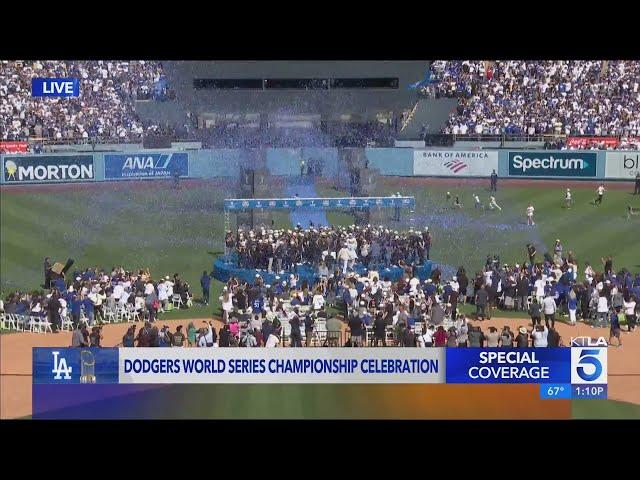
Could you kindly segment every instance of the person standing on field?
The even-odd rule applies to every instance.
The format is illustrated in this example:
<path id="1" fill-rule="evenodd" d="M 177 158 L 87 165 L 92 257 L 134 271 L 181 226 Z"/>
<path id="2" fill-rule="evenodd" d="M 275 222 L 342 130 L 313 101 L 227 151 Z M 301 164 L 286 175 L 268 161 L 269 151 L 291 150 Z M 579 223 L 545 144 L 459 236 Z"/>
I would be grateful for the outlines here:
<path id="1" fill-rule="evenodd" d="M 566 189 L 565 198 L 565 205 L 567 209 L 570 209 L 572 204 L 572 195 L 569 187 Z"/>
<path id="2" fill-rule="evenodd" d="M 535 209 L 532 204 L 533 203 L 529 203 L 529 205 L 526 210 L 527 220 L 527 225 L 531 226 L 535 226 L 535 223 L 533 219 L 533 216 Z"/>
<path id="3" fill-rule="evenodd" d="M 600 184 L 597 189 L 597 194 L 598 196 L 594 202 L 595 205 L 601 205 L 602 203 L 603 196 L 605 191 L 604 185 L 602 184 Z"/>
<path id="4" fill-rule="evenodd" d="M 638 172 L 635 178 L 635 184 L 634 195 L 640 195 L 640 172 Z"/>
<path id="5" fill-rule="evenodd" d="M 497 190 L 497 183 L 498 177 L 496 172 L 494 168 L 490 177 L 490 189 L 492 192 L 496 192 Z"/>

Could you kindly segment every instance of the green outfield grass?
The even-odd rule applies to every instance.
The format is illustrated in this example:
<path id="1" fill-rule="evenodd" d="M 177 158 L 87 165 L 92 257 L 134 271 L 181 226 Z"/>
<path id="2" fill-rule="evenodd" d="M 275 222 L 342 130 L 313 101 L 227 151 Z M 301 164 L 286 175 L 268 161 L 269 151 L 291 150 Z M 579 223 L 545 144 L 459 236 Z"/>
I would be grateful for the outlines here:
<path id="1" fill-rule="evenodd" d="M 4 292 L 14 289 L 36 290 L 43 281 L 42 264 L 44 256 L 63 262 L 69 257 L 74 258 L 78 267 L 93 265 L 110 268 L 118 263 L 126 268 L 150 268 L 154 276 L 179 273 L 191 284 L 197 301 L 200 297 L 199 278 L 203 270 L 211 271 L 213 261 L 223 250 L 222 241 L 224 224 L 222 199 L 233 195 L 232 190 L 208 185 L 191 186 L 175 191 L 164 185 L 151 189 L 115 189 L 103 184 L 94 190 L 16 193 L 1 189 L 0 289 Z M 580 273 L 586 260 L 599 269 L 601 256 L 613 255 L 615 268 L 627 267 L 634 271 L 640 270 L 640 218 L 626 219 L 625 206 L 630 203 L 638 208 L 640 202 L 626 191 L 612 190 L 607 192 L 601 207 L 591 205 L 595 195 L 593 189 L 573 189 L 574 205 L 570 210 L 564 208 L 562 182 L 553 188 L 500 188 L 496 195 L 501 212 L 477 210 L 473 208 L 472 194 L 476 192 L 487 205 L 489 193 L 485 187 L 461 184 L 456 186 L 397 187 L 402 178 L 380 180 L 376 195 L 390 195 L 399 190 L 405 195 L 415 195 L 417 206 L 414 213 L 403 212 L 401 223 L 392 222 L 390 210 L 384 223 L 395 230 L 430 227 L 435 238 L 431 256 L 434 263 L 456 268 L 462 264 L 471 275 L 483 266 L 487 254 L 499 253 L 502 262 L 512 263 L 525 261 L 525 243 L 534 242 L 540 254 L 553 246 L 555 238 L 561 238 L 566 251 L 573 250 L 580 263 Z M 168 318 L 206 316 L 219 311 L 220 283 L 213 281 L 211 293 L 212 306 L 171 313 Z M 348 212 L 328 212 L 329 223 L 347 225 L 354 221 Z M 525 226 L 524 210 L 531 199 L 536 209 L 536 227 Z M 446 200 L 446 191 L 459 195 L 465 208 L 455 210 Z M 287 212 L 277 212 L 274 216 L 275 226 L 287 228 L 290 224 Z M 324 185 L 317 185 L 318 195 L 335 196 L 348 194 Z M 276 197 L 281 192 L 275 187 L 272 196 Z"/>

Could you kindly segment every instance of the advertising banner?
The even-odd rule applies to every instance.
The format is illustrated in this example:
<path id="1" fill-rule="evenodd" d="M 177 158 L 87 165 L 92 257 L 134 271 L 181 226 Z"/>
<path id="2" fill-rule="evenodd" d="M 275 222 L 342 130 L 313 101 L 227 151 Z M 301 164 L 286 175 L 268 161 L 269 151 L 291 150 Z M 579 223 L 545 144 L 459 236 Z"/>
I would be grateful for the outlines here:
<path id="1" fill-rule="evenodd" d="M 182 153 L 143 153 L 121 154 L 108 154 L 104 156 L 105 168 L 105 179 L 129 179 L 152 178 L 169 178 L 176 174 L 182 177 L 189 176 L 188 153 L 184 152 Z"/>
<path id="2" fill-rule="evenodd" d="M 510 151 L 508 155 L 508 168 L 509 176 L 524 177 L 558 177 L 581 178 L 595 178 L 597 175 L 597 153 L 593 152 L 561 151 L 541 151 L 537 152 L 525 151 Z"/>
<path id="3" fill-rule="evenodd" d="M 361 208 L 384 207 L 411 207 L 415 206 L 415 197 L 337 197 L 335 198 L 291 198 L 269 199 L 228 199 L 224 200 L 224 209 L 228 211 L 239 211 L 251 209 L 278 210 L 276 209 L 294 209 L 299 208 L 309 210 L 322 210 L 338 208 Z"/>
<path id="4" fill-rule="evenodd" d="M 5 184 L 22 183 L 58 183 L 94 181 L 95 175 L 92 155 L 36 155 L 32 156 L 5 156 L 3 160 L 3 179 Z"/>
<path id="5" fill-rule="evenodd" d="M 598 148 L 615 148 L 620 144 L 620 140 L 616 137 L 569 137 L 566 143 L 569 148 L 584 149 L 594 146 Z"/>
<path id="6" fill-rule="evenodd" d="M 7 154 L 28 153 L 29 151 L 28 142 L 24 141 L 0 141 L 0 154 Z"/>
<path id="7" fill-rule="evenodd" d="M 637 174 L 640 173 L 640 151 L 630 152 L 606 152 L 605 179 L 617 179 L 634 180 Z"/>
<path id="8" fill-rule="evenodd" d="M 425 150 L 414 150 L 414 169 L 413 174 L 418 176 L 451 177 L 486 177 L 490 176 L 493 170 L 498 171 L 498 161 L 499 155 L 497 151 L 488 151 L 476 150 L 472 151 L 454 150 Z"/>

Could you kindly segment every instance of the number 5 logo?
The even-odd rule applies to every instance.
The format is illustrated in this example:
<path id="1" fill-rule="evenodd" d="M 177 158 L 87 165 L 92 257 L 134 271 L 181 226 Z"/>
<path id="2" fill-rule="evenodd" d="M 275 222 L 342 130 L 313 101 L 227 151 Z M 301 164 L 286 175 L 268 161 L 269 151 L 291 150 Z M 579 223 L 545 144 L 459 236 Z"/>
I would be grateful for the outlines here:
<path id="1" fill-rule="evenodd" d="M 607 383 L 607 348 L 596 348 L 588 349 L 575 347 L 571 349 L 571 384 L 578 384 Z"/>

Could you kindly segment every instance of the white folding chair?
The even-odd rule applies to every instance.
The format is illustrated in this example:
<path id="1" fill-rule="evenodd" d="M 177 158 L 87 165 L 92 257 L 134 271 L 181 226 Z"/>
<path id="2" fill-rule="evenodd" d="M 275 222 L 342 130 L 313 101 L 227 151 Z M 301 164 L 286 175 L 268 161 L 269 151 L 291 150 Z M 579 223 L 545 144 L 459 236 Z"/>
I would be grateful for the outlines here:
<path id="1" fill-rule="evenodd" d="M 41 333 L 41 323 L 39 318 L 34 316 L 30 316 L 29 319 L 28 324 L 30 332 L 35 333 Z"/>
<path id="2" fill-rule="evenodd" d="M 24 316 L 19 314 L 15 314 L 13 315 L 15 322 L 16 326 L 16 330 L 23 331 L 27 328 L 28 322 L 27 317 Z"/>
<path id="3" fill-rule="evenodd" d="M 128 318 L 128 312 L 125 306 L 119 303 L 118 303 L 116 311 L 116 319 L 117 321 L 121 321 L 125 320 L 125 317 Z"/>
<path id="4" fill-rule="evenodd" d="M 72 331 L 73 327 L 73 323 L 68 315 L 66 316 L 61 318 L 61 330 L 63 331 L 67 330 L 68 331 Z"/>
<path id="5" fill-rule="evenodd" d="M 133 305 L 129 304 L 127 304 L 127 321 L 130 322 L 139 322 L 140 320 L 140 316 L 139 314 Z"/>
<path id="6" fill-rule="evenodd" d="M 111 308 L 105 308 L 104 313 L 104 322 L 107 323 L 115 323 L 116 321 L 116 312 Z"/>
<path id="7" fill-rule="evenodd" d="M 172 299 L 172 303 L 174 308 L 180 308 L 182 305 L 183 304 L 181 296 L 178 294 L 173 294 Z"/>
<path id="8" fill-rule="evenodd" d="M 47 331 L 48 330 L 51 334 L 52 332 L 51 324 L 46 317 L 40 320 L 41 333 L 46 333 Z"/>
<path id="9" fill-rule="evenodd" d="M 5 313 L 0 316 L 0 320 L 2 328 L 3 329 L 11 329 L 15 330 L 16 328 L 16 324 L 13 315 L 9 313 Z"/>

